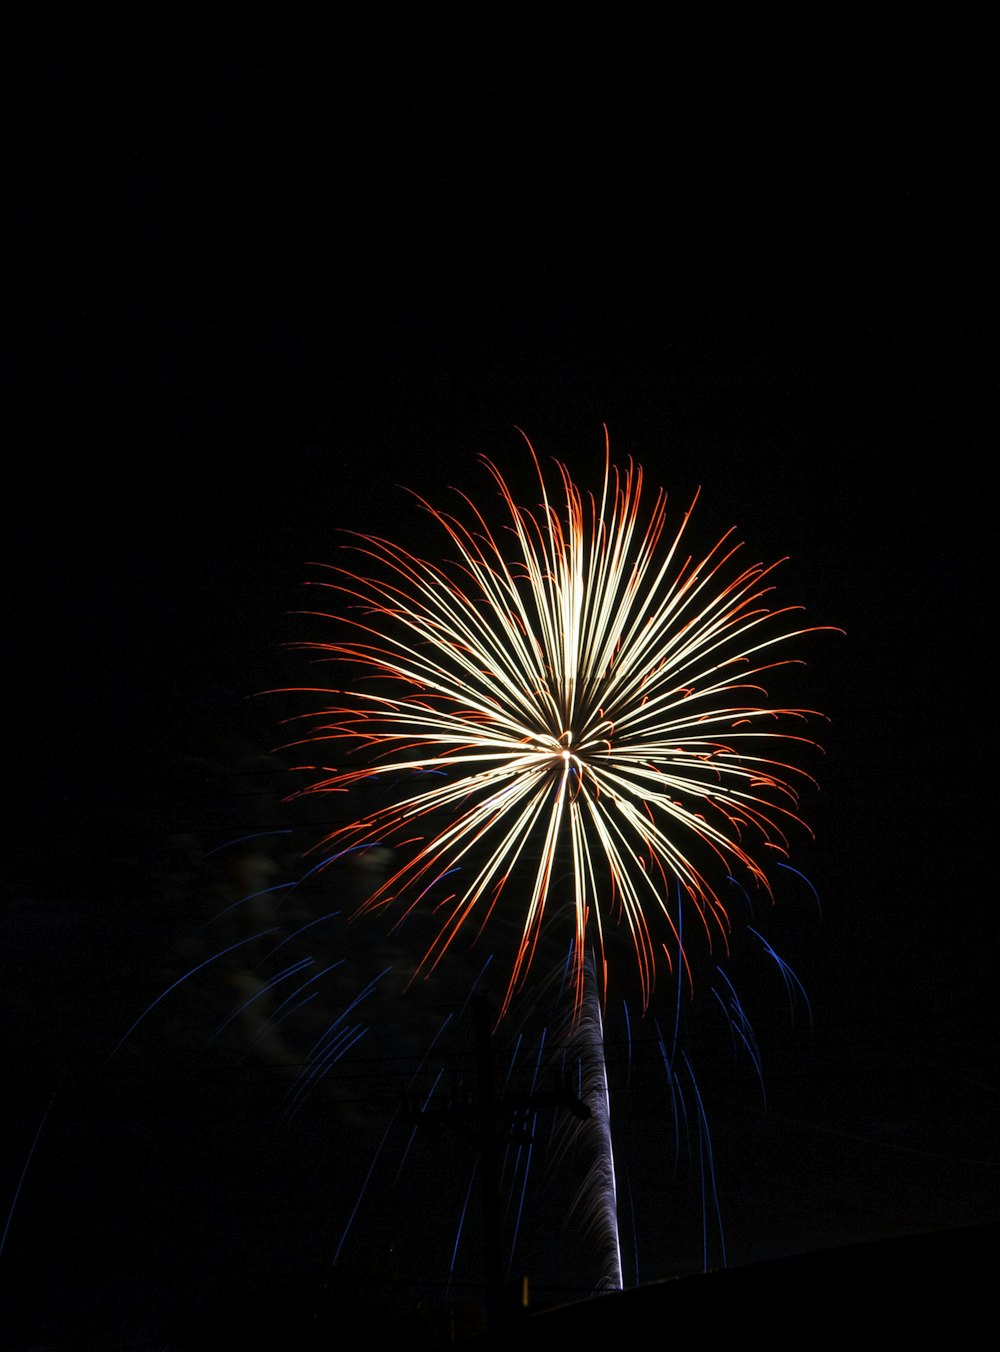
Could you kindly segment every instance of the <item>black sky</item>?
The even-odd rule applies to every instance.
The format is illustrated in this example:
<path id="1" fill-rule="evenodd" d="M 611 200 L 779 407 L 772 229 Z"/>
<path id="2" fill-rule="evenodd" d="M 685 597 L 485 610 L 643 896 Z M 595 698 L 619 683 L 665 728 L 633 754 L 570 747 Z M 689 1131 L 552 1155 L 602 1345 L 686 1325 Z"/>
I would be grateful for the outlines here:
<path id="1" fill-rule="evenodd" d="M 452 487 L 483 495 L 482 452 L 530 488 L 520 429 L 592 483 L 609 426 L 613 455 L 636 458 L 680 512 L 699 485 L 705 539 L 736 523 L 755 556 L 784 557 L 782 593 L 848 635 L 812 641 L 808 693 L 830 717 L 820 795 L 805 806 L 818 838 L 796 857 L 821 892 L 824 918 L 800 940 L 799 970 L 815 1003 L 815 1040 L 771 1093 L 779 1108 L 748 1169 L 737 1152 L 722 1189 L 738 1257 L 997 1218 L 995 969 L 997 937 L 991 869 L 995 724 L 989 695 L 996 334 L 992 259 L 991 32 L 984 26 L 743 20 L 678 26 L 601 6 L 530 18 L 384 6 L 344 21 L 301 6 L 290 19 L 70 21 L 20 35 L 7 54 L 9 479 L 11 492 L 9 964 L 16 1095 L 9 1191 L 66 1059 L 118 1036 L 137 1011 L 95 989 L 94 952 L 105 942 L 131 970 L 165 962 L 127 897 L 161 834 L 196 829 L 200 803 L 178 803 L 169 766 L 278 742 L 275 711 L 246 696 L 302 676 L 285 644 L 298 638 L 306 564 L 329 559 L 344 528 L 383 532 L 434 548 L 402 485 L 441 503 Z M 34 1273 L 85 1150 L 64 1127 L 12 1227 L 7 1259 Z M 179 1204 L 164 1226 L 164 1252 L 175 1252 L 187 1221 Z M 330 1249 L 316 1214 L 317 1262 Z"/>

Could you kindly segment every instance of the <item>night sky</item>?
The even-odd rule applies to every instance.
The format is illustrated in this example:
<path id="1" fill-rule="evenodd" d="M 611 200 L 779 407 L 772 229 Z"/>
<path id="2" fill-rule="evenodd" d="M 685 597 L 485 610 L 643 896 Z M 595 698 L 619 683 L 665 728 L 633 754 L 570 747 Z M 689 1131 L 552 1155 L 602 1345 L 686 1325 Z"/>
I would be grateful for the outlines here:
<path id="1" fill-rule="evenodd" d="M 59 21 L 18 35 L 7 53 L 7 306 L 11 577 L 3 1000 L 11 1110 L 5 1115 L 3 1216 L 51 1100 L 2 1255 L 20 1345 L 78 1345 L 85 1328 L 120 1346 L 247 1278 L 316 1273 L 330 1260 L 375 1144 L 382 1065 L 412 1054 L 440 1008 L 383 1019 L 353 1063 L 351 1087 L 283 1129 L 278 1088 L 235 1043 L 205 1050 L 224 1005 L 218 984 L 166 1001 L 111 1063 L 107 1055 L 144 1006 L 205 953 L 200 926 L 232 880 L 205 858 L 238 834 L 287 828 L 290 852 L 310 845 L 323 820 L 280 802 L 291 786 L 280 721 L 304 706 L 256 692 L 314 682 L 296 641 L 317 636 L 301 584 L 357 529 L 433 552 L 440 542 L 405 489 L 447 506 L 455 487 L 493 510 L 486 453 L 528 502 L 537 491 L 522 434 L 596 488 L 608 425 L 613 459 L 638 461 L 679 518 L 700 485 L 697 538 L 708 545 L 733 524 L 754 558 L 781 559 L 780 597 L 806 606 L 806 623 L 843 628 L 805 640 L 800 701 L 829 714 L 802 808 L 817 837 L 794 837 L 792 859 L 818 891 L 779 893 L 772 930 L 812 1000 L 812 1031 L 776 981 L 743 969 L 761 1038 L 767 1099 L 707 1054 L 706 1080 L 729 1262 L 998 1220 L 996 957 L 991 644 L 996 347 L 988 138 L 993 80 L 986 27 L 708 21 L 679 27 L 596 5 L 559 17 L 381 6 L 346 21 L 306 6 L 279 20 Z M 370 1210 L 344 1263 L 443 1283 L 449 1246 L 430 1243 L 428 1209 L 454 1214 L 469 1175 L 434 1193 L 458 1147 L 445 1139 Z M 641 1281 L 702 1267 L 700 1204 L 690 1170 L 639 1235 Z M 635 1145 L 630 1184 L 640 1196 L 674 1168 L 671 1126 L 662 1120 Z M 352 937 L 352 965 L 373 976 L 380 957 Z M 548 1280 L 567 1299 L 573 1259 L 555 1259 Z"/>

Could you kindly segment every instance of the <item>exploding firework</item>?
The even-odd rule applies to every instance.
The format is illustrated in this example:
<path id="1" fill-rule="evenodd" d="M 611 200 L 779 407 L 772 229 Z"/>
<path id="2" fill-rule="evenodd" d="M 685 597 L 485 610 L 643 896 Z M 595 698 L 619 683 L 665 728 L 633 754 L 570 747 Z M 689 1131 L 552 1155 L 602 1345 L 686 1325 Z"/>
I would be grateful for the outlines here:
<path id="1" fill-rule="evenodd" d="M 443 1043 L 464 1021 L 436 1008 L 434 1037 L 410 1009 L 400 1018 L 394 967 L 429 976 L 464 939 L 482 938 L 504 980 L 503 1010 L 518 1035 L 496 1056 L 505 1098 L 520 1105 L 520 1133 L 509 1132 L 503 1166 L 510 1272 L 523 1234 L 538 1119 L 572 1092 L 590 1108 L 591 1118 L 552 1130 L 547 1157 L 587 1159 L 563 1214 L 588 1246 L 582 1262 L 603 1269 L 590 1290 L 621 1286 L 630 1250 L 639 1281 L 638 1235 L 651 1188 L 632 1189 L 627 1167 L 618 1181 L 611 1131 L 625 1138 L 634 1045 L 654 1072 L 630 1102 L 642 1114 L 639 1148 L 661 1150 L 652 1112 L 699 1165 L 705 1265 L 713 1222 L 723 1244 L 707 1110 L 698 1085 L 687 1001 L 700 962 L 709 1013 L 726 1017 L 733 1052 L 761 1068 L 751 1022 L 723 965 L 733 928 L 722 895 L 748 905 L 787 851 L 786 832 L 799 823 L 795 785 L 809 711 L 772 704 L 760 681 L 787 661 L 780 645 L 809 632 L 773 601 L 774 565 L 744 564 L 732 531 L 704 553 L 687 552 L 692 503 L 671 534 L 664 492 L 643 498 L 643 472 L 606 463 L 600 492 L 585 496 L 561 463 L 548 476 L 532 450 L 541 503 L 520 507 L 495 466 L 484 460 L 500 498 L 497 524 L 463 496 L 456 514 L 422 503 L 447 542 L 451 563 L 418 557 L 382 537 L 354 535 L 349 564 L 331 569 L 320 584 L 337 602 L 322 614 L 334 631 L 309 647 L 352 674 L 348 690 L 327 690 L 299 745 L 315 749 L 304 794 L 341 795 L 347 811 L 294 881 L 271 882 L 270 856 L 240 839 L 210 852 L 231 860 L 210 922 L 213 949 L 157 995 L 120 1038 L 116 1053 L 174 992 L 218 971 L 227 1012 L 215 1031 L 290 1082 L 283 1116 L 298 1119 L 314 1094 L 351 1104 L 356 1099 L 330 1079 L 363 1038 L 369 1066 L 404 1078 L 412 1120 L 451 1121 L 432 1101 L 453 1079 L 457 1107 L 468 1109 L 469 1064 Z M 325 933 L 360 887 L 360 911 L 421 929 L 393 954 Z M 373 1193 L 402 1114 L 396 1105 L 335 1251 L 338 1260 L 371 1182 Z M 649 1006 L 658 981 L 661 995 L 644 1037 L 633 1038 L 628 986 Z M 482 983 L 490 958 L 474 972 L 456 962 L 446 1001 Z M 795 1000 L 798 981 L 770 946 L 760 940 Z M 543 1200 L 541 1251 L 550 1262 L 552 1206 Z M 452 1276 L 473 1180 L 470 1176 L 451 1255 Z M 370 1046 L 389 1027 L 391 1058 Z M 436 1213 L 447 1211 L 435 1162 Z M 420 1214 L 420 1252 L 432 1249 Z"/>
<path id="2" fill-rule="evenodd" d="M 348 546 L 359 566 L 333 566 L 319 586 L 334 592 L 336 607 L 312 613 L 335 622 L 335 636 L 305 645 L 359 675 L 350 691 L 314 691 L 327 697 L 301 744 L 321 749 L 326 764 L 304 766 L 315 778 L 307 793 L 340 793 L 379 780 L 383 801 L 327 836 L 319 848 L 324 867 L 352 852 L 391 851 L 392 866 L 361 904 L 363 913 L 387 909 L 399 924 L 416 912 L 434 916 L 434 929 L 416 971 L 431 973 L 461 934 L 476 936 L 517 915 L 501 1016 L 525 987 L 544 932 L 571 914 L 573 1008 L 583 1010 L 588 952 L 593 951 L 602 1001 L 608 992 L 608 939 L 614 928 L 629 935 L 643 1005 L 663 973 L 693 984 L 692 945 L 725 952 L 731 927 L 719 885 L 732 875 L 769 892 L 769 863 L 787 852 L 787 828 L 798 825 L 795 751 L 810 742 L 801 726 L 813 711 L 773 706 L 760 682 L 763 674 L 788 662 L 771 650 L 809 631 L 791 621 L 798 608 L 772 604 L 774 565 L 744 564 L 732 530 L 701 556 L 685 552 L 692 502 L 671 538 L 662 489 L 644 511 L 642 469 L 613 466 L 607 444 L 600 494 L 582 494 L 565 465 L 556 462 L 556 493 L 529 443 L 541 495 L 537 508 L 520 507 L 494 464 L 482 460 L 500 494 L 503 527 L 495 527 L 462 493 L 459 515 L 418 500 L 446 536 L 452 563 L 433 562 L 375 535 L 355 535 Z"/>
<path id="3" fill-rule="evenodd" d="M 582 492 L 563 463 L 547 473 L 529 443 L 540 499 L 522 507 L 495 465 L 482 458 L 500 501 L 496 519 L 460 492 L 454 512 L 417 500 L 442 534 L 440 557 L 422 557 L 383 537 L 353 533 L 343 565 L 326 565 L 317 585 L 336 599 L 308 613 L 333 627 L 306 647 L 344 672 L 346 689 L 310 688 L 323 702 L 293 746 L 308 747 L 317 760 L 294 768 L 312 780 L 302 795 L 345 795 L 343 821 L 316 846 L 310 877 L 349 859 L 373 866 L 355 914 L 388 914 L 395 932 L 406 926 L 411 979 L 435 973 L 463 941 L 482 941 L 504 982 L 500 1019 L 518 1008 L 518 1029 L 549 1019 L 553 983 L 568 996 L 544 1059 L 591 1111 L 587 1125 L 564 1123 L 556 1156 L 572 1151 L 590 1160 L 567 1214 L 588 1236 L 590 1262 L 601 1254 L 600 1289 L 624 1284 L 605 1016 L 613 982 L 632 1045 L 628 1007 L 632 987 L 648 1009 L 658 982 L 668 989 L 672 1033 L 652 1019 L 678 1148 L 685 1137 L 700 1161 L 706 1265 L 711 1215 L 724 1253 L 708 1119 L 688 1050 L 682 995 L 694 993 L 699 966 L 733 1036 L 760 1075 L 759 1051 L 747 1015 L 722 965 L 734 927 L 722 897 L 770 895 L 772 866 L 782 863 L 798 814 L 801 753 L 814 745 L 804 726 L 815 711 L 773 704 L 761 681 L 791 660 L 783 645 L 810 632 L 795 620 L 800 608 L 774 604 L 774 564 L 746 563 L 732 529 L 704 553 L 688 550 L 693 501 L 671 532 L 665 491 L 644 497 L 641 468 L 613 466 L 606 437 L 603 481 L 596 495 Z M 516 1237 L 530 1169 L 531 1149 L 515 1152 L 508 1182 Z M 449 960 L 453 991 L 468 986 L 470 972 Z M 428 1098 L 418 1116 L 442 1118 Z M 787 983 L 796 980 L 765 942 Z M 543 1028 L 533 1082 L 543 1067 Z"/>

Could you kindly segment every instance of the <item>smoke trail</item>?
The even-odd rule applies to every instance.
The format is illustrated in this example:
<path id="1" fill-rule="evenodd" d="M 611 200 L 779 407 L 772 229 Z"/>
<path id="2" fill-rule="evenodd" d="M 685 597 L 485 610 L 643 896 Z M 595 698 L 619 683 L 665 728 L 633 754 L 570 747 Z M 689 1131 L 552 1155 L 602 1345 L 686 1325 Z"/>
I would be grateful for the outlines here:
<path id="1" fill-rule="evenodd" d="M 585 959 L 583 1006 L 568 1035 L 568 1050 L 576 1065 L 578 1080 L 575 1091 L 592 1113 L 588 1120 L 574 1123 L 573 1142 L 590 1162 L 570 1209 L 594 1244 L 598 1255 L 601 1275 L 596 1288 L 600 1291 L 622 1290 L 623 1282 L 618 1216 L 617 1186 L 605 1052 L 603 1019 L 592 952 Z"/>

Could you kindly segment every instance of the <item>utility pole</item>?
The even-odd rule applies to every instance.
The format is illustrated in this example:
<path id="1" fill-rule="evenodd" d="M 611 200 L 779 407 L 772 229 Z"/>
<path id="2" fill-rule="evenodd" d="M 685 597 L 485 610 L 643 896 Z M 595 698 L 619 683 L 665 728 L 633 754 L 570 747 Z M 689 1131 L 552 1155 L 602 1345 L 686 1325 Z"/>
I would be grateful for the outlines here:
<path id="1" fill-rule="evenodd" d="M 495 1093 L 490 1002 L 487 994 L 478 994 L 473 1000 L 476 1065 L 476 1095 L 474 1103 L 464 1099 L 441 1107 L 408 1105 L 404 1116 L 418 1125 L 432 1126 L 447 1125 L 478 1150 L 480 1158 L 480 1187 L 484 1234 L 484 1247 L 488 1326 L 494 1332 L 501 1328 L 507 1311 L 504 1295 L 505 1281 L 502 1255 L 499 1188 L 501 1144 L 513 1138 L 512 1123 L 515 1117 L 523 1119 L 545 1107 L 564 1107 L 583 1121 L 590 1118 L 592 1110 L 564 1085 L 552 1090 L 497 1098 Z M 530 1141 L 530 1133 L 522 1138 Z"/>
<path id="2" fill-rule="evenodd" d="M 491 1021 L 489 1002 L 487 994 L 479 994 L 474 998 L 473 1007 L 475 1038 L 479 1119 L 478 1144 L 480 1158 L 481 1201 L 484 1229 L 488 1325 L 491 1330 L 499 1329 L 504 1312 L 503 1294 L 504 1278 L 501 1249 L 498 1142 L 498 1118 L 500 1106 L 495 1099 Z"/>

